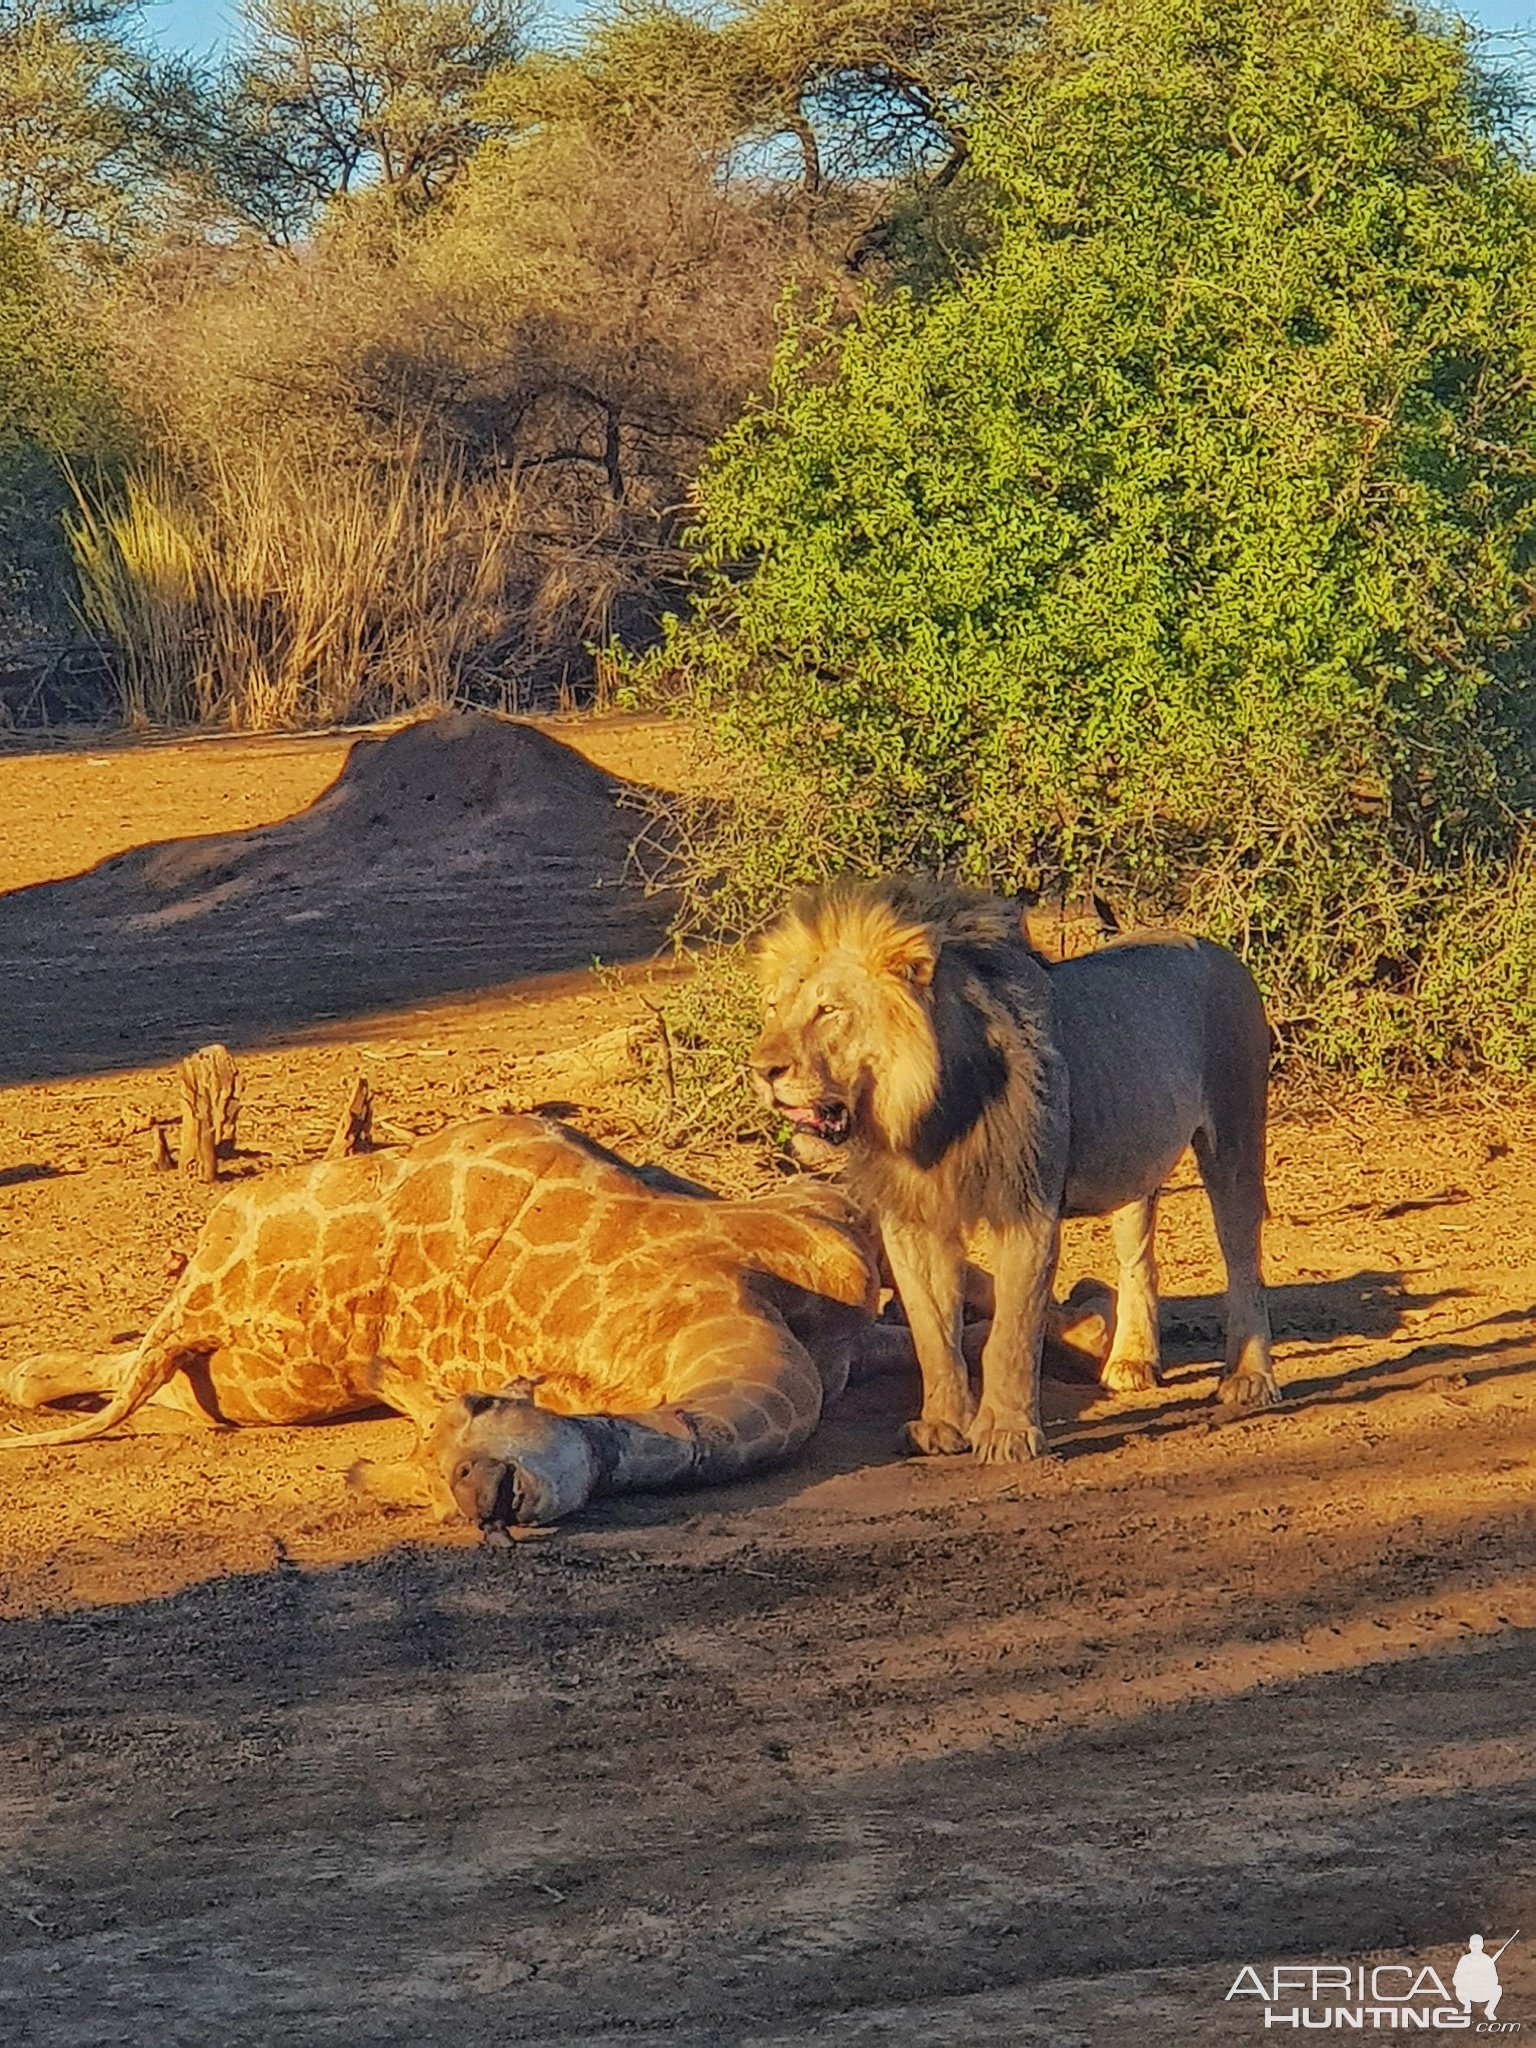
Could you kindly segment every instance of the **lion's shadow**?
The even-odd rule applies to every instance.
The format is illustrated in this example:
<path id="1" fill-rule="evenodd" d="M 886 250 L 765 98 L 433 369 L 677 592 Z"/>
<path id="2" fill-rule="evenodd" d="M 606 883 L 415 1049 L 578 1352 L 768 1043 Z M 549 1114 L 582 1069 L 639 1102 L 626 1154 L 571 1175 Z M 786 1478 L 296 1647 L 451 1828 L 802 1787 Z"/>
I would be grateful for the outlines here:
<path id="1" fill-rule="evenodd" d="M 1341 1336 L 1386 1339 L 1399 1332 L 1406 1316 L 1428 1309 L 1463 1290 L 1411 1291 L 1399 1270 L 1365 1270 L 1333 1280 L 1271 1284 L 1267 1290 L 1272 1331 L 1276 1341 L 1319 1341 Z M 1221 1362 L 1224 1325 L 1224 1299 L 1220 1293 L 1165 1297 L 1160 1308 L 1165 1357 L 1171 1366 Z"/>
<path id="2" fill-rule="evenodd" d="M 1286 1402 L 1279 1415 L 1323 1403 L 1360 1405 L 1452 1373 L 1467 1384 L 1536 1371 L 1536 1349 L 1529 1340 L 1529 1318 L 1505 1314 L 1478 1321 L 1415 1346 L 1402 1338 L 1406 1318 L 1465 1296 L 1462 1289 L 1413 1290 L 1397 1270 L 1365 1270 L 1333 1280 L 1280 1284 L 1268 1289 L 1274 1335 L 1284 1349 L 1279 1371 Z M 1212 1427 L 1214 1376 L 1223 1361 L 1223 1300 L 1217 1293 L 1163 1299 L 1164 1383 L 1156 1392 L 1120 1403 L 1095 1384 L 1045 1378 L 1042 1402 L 1055 1453 L 1071 1461 L 1106 1454 L 1137 1438 L 1153 1440 L 1178 1431 Z M 754 1503 L 781 1504 L 826 1481 L 899 1461 L 901 1425 L 918 1410 L 919 1382 L 915 1365 L 897 1365 L 855 1383 L 829 1412 L 815 1438 L 795 1463 L 752 1481 Z M 596 1519 L 640 1523 L 676 1517 L 677 1496 L 626 1496 L 595 1509 Z M 1388 1347 L 1361 1361 L 1355 1351 L 1334 1352 L 1333 1340 L 1354 1337 Z M 729 1508 L 734 1489 L 712 1488 L 693 1497 L 701 1508 Z M 1315 1364 L 1291 1347 L 1310 1343 L 1322 1346 Z"/>

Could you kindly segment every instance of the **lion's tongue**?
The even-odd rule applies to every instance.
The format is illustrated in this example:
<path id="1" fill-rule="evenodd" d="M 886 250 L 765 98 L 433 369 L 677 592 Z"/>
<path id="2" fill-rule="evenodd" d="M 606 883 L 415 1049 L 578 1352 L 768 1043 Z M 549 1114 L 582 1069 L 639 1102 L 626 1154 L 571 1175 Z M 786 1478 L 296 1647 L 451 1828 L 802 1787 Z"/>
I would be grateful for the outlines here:
<path id="1" fill-rule="evenodd" d="M 814 1128 L 819 1125 L 821 1118 L 817 1108 L 810 1106 L 785 1106 L 782 1112 L 789 1122 L 799 1128 Z"/>

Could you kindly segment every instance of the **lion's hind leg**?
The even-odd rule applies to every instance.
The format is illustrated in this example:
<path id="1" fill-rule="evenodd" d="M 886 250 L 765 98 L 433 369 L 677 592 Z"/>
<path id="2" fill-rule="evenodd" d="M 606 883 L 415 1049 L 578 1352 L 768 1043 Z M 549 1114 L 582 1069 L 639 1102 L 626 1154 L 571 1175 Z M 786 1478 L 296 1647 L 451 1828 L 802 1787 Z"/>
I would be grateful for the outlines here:
<path id="1" fill-rule="evenodd" d="M 1155 1387 L 1160 1381 L 1160 1348 L 1155 1241 L 1157 1198 L 1155 1193 L 1111 1212 L 1109 1220 L 1118 1268 L 1113 1339 L 1099 1375 L 1104 1388 L 1119 1392 L 1141 1392 Z"/>
<path id="2" fill-rule="evenodd" d="M 1217 1148 L 1204 1133 L 1196 1133 L 1194 1148 L 1211 1207 L 1227 1274 L 1225 1368 L 1215 1396 L 1220 1407 L 1236 1413 L 1278 1405 L 1282 1397 L 1273 1372 L 1270 1322 L 1262 1272 L 1262 1227 L 1266 1209 L 1262 1172 L 1262 1125 L 1256 1157 L 1248 1156 L 1248 1148 Z"/>

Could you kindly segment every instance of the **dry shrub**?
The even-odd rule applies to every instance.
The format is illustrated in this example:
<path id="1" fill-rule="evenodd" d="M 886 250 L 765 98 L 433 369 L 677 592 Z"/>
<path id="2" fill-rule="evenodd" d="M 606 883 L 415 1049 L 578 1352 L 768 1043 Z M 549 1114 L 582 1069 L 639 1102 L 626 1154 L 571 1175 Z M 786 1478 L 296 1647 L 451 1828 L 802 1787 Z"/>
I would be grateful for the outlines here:
<path id="1" fill-rule="evenodd" d="M 86 618 L 116 649 L 123 716 L 133 725 L 215 721 L 250 731 L 387 716 L 412 707 L 450 704 L 462 692 L 468 663 L 501 622 L 506 566 L 518 533 L 517 501 L 507 489 L 470 482 L 405 450 L 393 465 L 316 465 L 301 445 L 256 441 L 235 461 L 216 454 L 196 491 L 184 489 L 162 464 L 131 476 L 121 497 L 106 502 L 83 492 L 71 532 Z"/>
<path id="2" fill-rule="evenodd" d="M 595 648 L 612 636 L 643 642 L 686 571 L 677 536 L 697 461 L 768 366 L 783 278 L 816 266 L 798 221 L 749 191 L 734 191 L 686 141 L 655 132 L 625 147 L 558 132 L 483 152 L 450 206 L 412 223 L 361 202 L 301 253 L 196 251 L 139 279 L 116 327 L 117 375 L 156 454 L 117 503 L 87 509 L 78 540 L 93 621 L 122 648 L 125 698 L 139 716 L 287 725 L 461 697 L 527 707 L 592 690 Z"/>
<path id="3" fill-rule="evenodd" d="M 736 1185 L 756 1184 L 772 1178 L 771 1151 L 781 1123 L 753 1094 L 749 1080 L 749 1054 L 761 1028 L 760 999 L 752 963 L 742 947 L 711 946 L 698 949 L 690 958 L 690 974 L 657 992 L 650 1005 L 658 1022 L 650 1057 L 642 1061 L 645 1104 L 641 1119 L 654 1142 L 695 1162 L 693 1170 L 703 1172 L 708 1161 Z"/>
<path id="4" fill-rule="evenodd" d="M 623 976 L 598 968 L 616 998 L 638 992 L 646 1014 L 634 1024 L 565 1054 L 547 1056 L 553 1079 L 539 1072 L 545 1061 L 525 1061 L 517 1092 L 524 1107 L 571 1092 L 588 1109 L 594 1134 L 636 1159 L 650 1159 L 722 1191 L 746 1195 L 772 1185 L 785 1169 L 781 1124 L 755 1097 L 749 1081 L 749 1054 L 760 1028 L 760 1000 L 751 959 L 741 947 L 702 946 L 636 990 Z"/>

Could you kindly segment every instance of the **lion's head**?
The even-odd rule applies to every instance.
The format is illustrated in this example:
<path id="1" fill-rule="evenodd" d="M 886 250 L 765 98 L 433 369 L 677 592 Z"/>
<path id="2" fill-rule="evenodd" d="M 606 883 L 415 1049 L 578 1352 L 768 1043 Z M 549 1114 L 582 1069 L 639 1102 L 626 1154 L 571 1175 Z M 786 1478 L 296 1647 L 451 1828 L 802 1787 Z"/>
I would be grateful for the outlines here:
<path id="1" fill-rule="evenodd" d="M 945 996 L 944 953 L 1018 942 L 1017 914 L 1002 900 L 912 876 L 873 882 L 843 881 L 797 895 L 759 943 L 758 962 L 765 1006 L 765 1028 L 753 1055 L 754 1080 L 762 1098 L 793 1125 L 795 1149 L 807 1161 L 823 1163 L 855 1139 L 904 1152 L 938 1097 L 947 1049 L 938 1009 Z"/>

